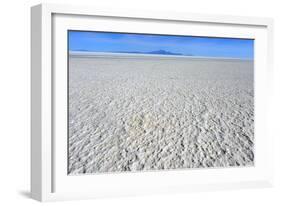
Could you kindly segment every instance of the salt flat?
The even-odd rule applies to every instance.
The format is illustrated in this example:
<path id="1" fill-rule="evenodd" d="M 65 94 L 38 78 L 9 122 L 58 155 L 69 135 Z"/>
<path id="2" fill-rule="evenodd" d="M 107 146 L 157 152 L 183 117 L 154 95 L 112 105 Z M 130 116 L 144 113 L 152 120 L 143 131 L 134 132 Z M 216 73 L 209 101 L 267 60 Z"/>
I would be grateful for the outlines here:
<path id="1" fill-rule="evenodd" d="M 252 166 L 254 162 L 254 113 L 253 62 L 249 60 L 172 57 L 167 58 L 156 56 L 150 57 L 146 56 L 122 55 L 80 55 L 70 55 L 69 60 L 69 174 L 124 171 L 138 171 L 160 169 L 174 169 L 243 166 Z"/>

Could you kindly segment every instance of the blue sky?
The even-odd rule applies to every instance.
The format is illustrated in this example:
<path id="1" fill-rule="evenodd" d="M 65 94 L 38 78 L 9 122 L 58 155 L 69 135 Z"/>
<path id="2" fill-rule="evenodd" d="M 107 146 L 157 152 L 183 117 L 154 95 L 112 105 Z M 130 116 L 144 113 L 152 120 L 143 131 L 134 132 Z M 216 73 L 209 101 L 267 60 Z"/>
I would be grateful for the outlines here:
<path id="1" fill-rule="evenodd" d="M 84 50 L 98 52 L 116 52 L 120 51 L 125 52 L 148 52 L 160 50 L 163 50 L 175 53 L 180 53 L 184 55 L 202 56 L 209 57 L 221 57 L 240 58 L 253 59 L 254 53 L 254 40 L 243 39 L 223 38 L 194 37 L 192 36 L 178 36 L 158 35 L 136 34 L 117 33 L 103 32 L 69 31 L 69 51 L 79 51 Z"/>

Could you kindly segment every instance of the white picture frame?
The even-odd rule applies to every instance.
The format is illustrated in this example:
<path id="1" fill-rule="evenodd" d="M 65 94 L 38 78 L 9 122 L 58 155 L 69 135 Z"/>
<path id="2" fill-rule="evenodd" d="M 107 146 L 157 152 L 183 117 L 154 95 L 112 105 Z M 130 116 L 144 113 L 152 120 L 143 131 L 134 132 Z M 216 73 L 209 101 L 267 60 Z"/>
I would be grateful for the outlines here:
<path id="1" fill-rule="evenodd" d="M 40 201 L 46 201 L 76 199 L 159 193 L 166 193 L 196 191 L 205 191 L 217 189 L 231 189 L 272 186 L 273 172 L 273 144 L 273 138 L 267 128 L 267 112 L 271 86 L 273 57 L 273 20 L 268 18 L 228 16 L 220 15 L 208 15 L 181 13 L 158 13 L 142 11 L 103 9 L 79 6 L 48 4 L 41 4 L 31 8 L 31 96 L 31 197 Z M 67 29 L 93 30 L 116 31 L 147 33 L 184 34 L 226 37 L 244 37 L 255 38 L 257 45 L 255 49 L 255 133 L 257 137 L 255 149 L 255 166 L 248 168 L 205 169 L 170 171 L 108 174 L 77 176 L 68 176 L 65 166 L 66 149 L 65 128 L 67 117 L 65 116 L 66 102 L 65 96 L 67 77 L 65 72 L 67 57 L 65 36 Z M 187 24 L 191 29 L 186 29 Z"/>

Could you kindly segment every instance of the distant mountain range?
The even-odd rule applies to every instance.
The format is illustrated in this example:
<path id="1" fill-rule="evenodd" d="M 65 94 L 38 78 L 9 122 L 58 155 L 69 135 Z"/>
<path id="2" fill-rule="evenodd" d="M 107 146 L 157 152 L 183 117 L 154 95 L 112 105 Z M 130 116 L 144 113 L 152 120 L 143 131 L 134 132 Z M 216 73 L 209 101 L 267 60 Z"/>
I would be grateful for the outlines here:
<path id="1" fill-rule="evenodd" d="M 165 55 L 177 55 L 188 56 L 192 56 L 191 54 L 187 54 L 177 53 L 171 52 L 164 50 L 156 50 L 154 51 L 146 52 L 130 51 L 113 51 L 110 53 L 123 53 L 138 54 L 150 54 Z M 78 50 L 81 51 L 85 51 L 90 52 L 92 51 L 86 50 Z"/>
<path id="2" fill-rule="evenodd" d="M 123 51 L 119 51 L 115 53 L 127 53 L 142 54 L 151 54 L 166 55 L 184 55 L 181 53 L 175 53 L 164 50 L 155 50 L 157 51 L 144 52 L 130 51 L 132 52 Z"/>

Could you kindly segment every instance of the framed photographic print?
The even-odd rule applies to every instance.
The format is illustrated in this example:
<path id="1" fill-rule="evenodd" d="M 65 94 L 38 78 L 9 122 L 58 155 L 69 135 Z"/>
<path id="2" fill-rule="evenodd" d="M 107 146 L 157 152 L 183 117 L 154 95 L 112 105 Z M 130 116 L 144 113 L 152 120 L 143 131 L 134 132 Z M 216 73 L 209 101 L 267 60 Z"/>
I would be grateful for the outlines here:
<path id="1" fill-rule="evenodd" d="M 32 49 L 32 110 L 31 193 L 33 198 L 42 201 L 88 198 L 185 191 L 198 191 L 219 189 L 272 186 L 272 138 L 267 128 L 267 111 L 270 98 L 270 80 L 272 76 L 272 20 L 267 18 L 201 15 L 178 13 L 153 13 L 138 11 L 117 11 L 106 9 L 48 4 L 32 7 L 31 31 Z"/>

